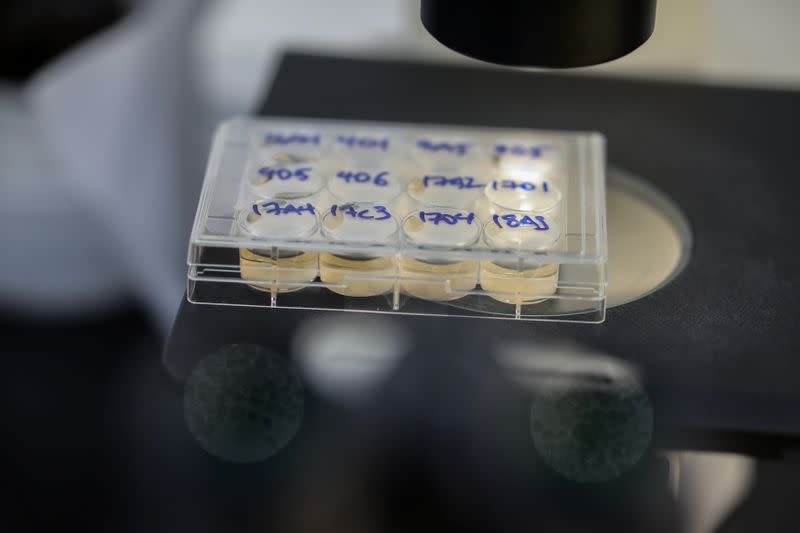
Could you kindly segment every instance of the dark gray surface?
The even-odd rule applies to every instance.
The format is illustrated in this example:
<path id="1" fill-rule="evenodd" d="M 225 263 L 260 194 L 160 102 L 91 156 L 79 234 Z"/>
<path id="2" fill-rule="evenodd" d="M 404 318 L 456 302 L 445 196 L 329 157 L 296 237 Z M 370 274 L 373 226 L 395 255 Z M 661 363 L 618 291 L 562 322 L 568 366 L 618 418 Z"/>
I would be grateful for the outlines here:
<path id="1" fill-rule="evenodd" d="M 696 236 L 693 256 L 684 273 L 664 289 L 640 301 L 610 311 L 603 326 L 473 321 L 470 326 L 485 328 L 490 335 L 529 338 L 553 337 L 575 339 L 641 365 L 656 396 L 662 389 L 672 405 L 663 407 L 664 416 L 675 416 L 688 425 L 800 434 L 800 341 L 797 337 L 800 257 L 794 233 L 800 221 L 796 130 L 800 121 L 800 93 L 739 89 L 418 64 L 341 59 L 288 54 L 260 113 L 277 115 L 602 131 L 607 136 L 610 161 L 648 178 L 685 210 Z"/>
<path id="2" fill-rule="evenodd" d="M 753 439 L 742 434 L 800 435 L 800 342 L 796 336 L 799 296 L 795 282 L 800 261 L 793 234 L 798 224 L 795 130 L 800 117 L 800 93 L 739 89 L 394 62 L 382 62 L 288 54 L 259 113 L 274 115 L 603 131 L 607 138 L 611 162 L 648 178 L 685 210 L 696 238 L 692 259 L 684 272 L 667 287 L 639 301 L 610 310 L 603 325 L 536 323 L 465 319 L 437 319 L 438 338 L 465 337 L 467 346 L 486 346 L 485 340 L 512 339 L 525 343 L 551 340 L 575 342 L 629 361 L 641 369 L 652 398 L 657 426 L 730 436 L 724 447 Z M 281 345 L 305 312 L 220 308 L 184 304 L 167 351 L 167 364 L 190 370 L 192 363 L 181 361 L 184 354 L 252 337 Z M 417 331 L 432 319 L 398 318 Z M 701 438 L 712 447 L 723 447 L 721 440 Z M 446 347 L 435 343 L 428 347 L 432 356 Z M 263 328 L 278 321 L 280 328 Z"/>

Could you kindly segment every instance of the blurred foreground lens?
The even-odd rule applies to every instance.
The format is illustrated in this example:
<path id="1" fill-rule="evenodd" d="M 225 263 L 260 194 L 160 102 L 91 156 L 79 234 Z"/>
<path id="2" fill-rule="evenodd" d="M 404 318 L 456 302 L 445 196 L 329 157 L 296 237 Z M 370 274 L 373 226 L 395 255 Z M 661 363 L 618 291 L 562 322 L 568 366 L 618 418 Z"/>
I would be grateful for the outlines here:
<path id="1" fill-rule="evenodd" d="M 649 447 L 653 429 L 653 412 L 648 396 L 634 380 L 597 387 L 592 384 L 576 380 L 572 383 L 543 390 L 533 403 L 531 411 L 531 431 L 535 447 L 546 464 L 568 479 L 580 482 L 601 482 L 613 480 L 633 468 L 641 459 Z"/>
<path id="2" fill-rule="evenodd" d="M 299 429 L 303 415 L 304 398 L 301 381 L 285 359 L 260 346 L 248 344 L 229 344 L 204 358 L 193 370 L 186 383 L 184 397 L 184 413 L 189 430 L 206 451 L 226 461 L 244 463 L 264 460 L 277 453 L 291 441 Z"/>

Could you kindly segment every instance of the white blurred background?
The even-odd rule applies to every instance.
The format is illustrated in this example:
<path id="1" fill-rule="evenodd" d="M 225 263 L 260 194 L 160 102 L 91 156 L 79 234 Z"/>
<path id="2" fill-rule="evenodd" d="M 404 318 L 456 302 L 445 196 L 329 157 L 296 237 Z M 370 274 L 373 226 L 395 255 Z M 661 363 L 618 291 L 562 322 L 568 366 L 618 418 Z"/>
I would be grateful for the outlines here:
<path id="1" fill-rule="evenodd" d="M 268 84 L 278 55 L 286 46 L 353 55 L 427 58 L 451 61 L 469 61 L 445 49 L 428 36 L 419 23 L 419 0 L 226 0 L 213 3 L 197 26 L 194 44 L 201 72 L 200 83 L 216 105 L 225 110 L 243 110 L 253 103 L 262 88 Z M 796 87 L 800 84 L 800 38 L 796 35 L 800 24 L 800 3 L 796 0 L 659 0 L 656 27 L 653 37 L 636 52 L 609 65 L 581 70 L 587 72 L 692 80 L 739 85 Z"/>

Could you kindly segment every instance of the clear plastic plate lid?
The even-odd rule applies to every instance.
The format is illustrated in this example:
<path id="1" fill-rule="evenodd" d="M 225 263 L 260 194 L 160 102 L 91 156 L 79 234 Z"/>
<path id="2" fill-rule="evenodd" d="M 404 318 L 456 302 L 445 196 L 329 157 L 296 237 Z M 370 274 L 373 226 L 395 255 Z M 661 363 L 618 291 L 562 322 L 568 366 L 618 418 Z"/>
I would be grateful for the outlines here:
<path id="1" fill-rule="evenodd" d="M 595 133 L 281 118 L 236 118 L 223 124 L 215 136 L 189 247 L 188 299 L 201 303 L 485 317 L 494 318 L 598 322 L 604 318 L 606 291 L 605 154 L 603 137 Z M 256 276 L 245 253 L 292 259 L 271 265 Z M 530 266 L 547 266 L 545 280 L 541 269 L 532 272 Z M 347 262 L 349 258 L 371 258 L 375 260 Z"/>
<path id="2" fill-rule="evenodd" d="M 466 247 L 474 244 L 478 241 L 481 230 L 480 223 L 473 212 L 444 208 L 434 208 L 415 211 L 405 217 L 402 224 L 403 234 L 406 240 L 415 245 L 428 248 L 453 249 Z"/>
<path id="3" fill-rule="evenodd" d="M 394 239 L 398 230 L 398 223 L 387 207 L 381 204 L 353 202 L 345 204 L 334 204 L 324 216 L 322 222 L 323 234 L 334 242 L 363 243 L 386 242 Z"/>

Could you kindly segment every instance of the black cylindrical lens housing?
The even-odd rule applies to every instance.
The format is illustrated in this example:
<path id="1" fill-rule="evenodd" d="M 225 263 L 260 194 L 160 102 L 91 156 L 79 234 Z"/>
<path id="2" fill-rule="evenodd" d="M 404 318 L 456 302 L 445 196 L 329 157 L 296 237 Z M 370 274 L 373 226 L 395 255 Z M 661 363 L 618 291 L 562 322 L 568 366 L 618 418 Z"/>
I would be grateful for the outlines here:
<path id="1" fill-rule="evenodd" d="M 602 63 L 624 56 L 642 45 L 652 35 L 655 19 L 656 0 L 421 0 L 421 17 L 423 25 L 441 43 L 457 52 L 481 60 L 502 65 L 559 68 L 579 67 Z"/>

